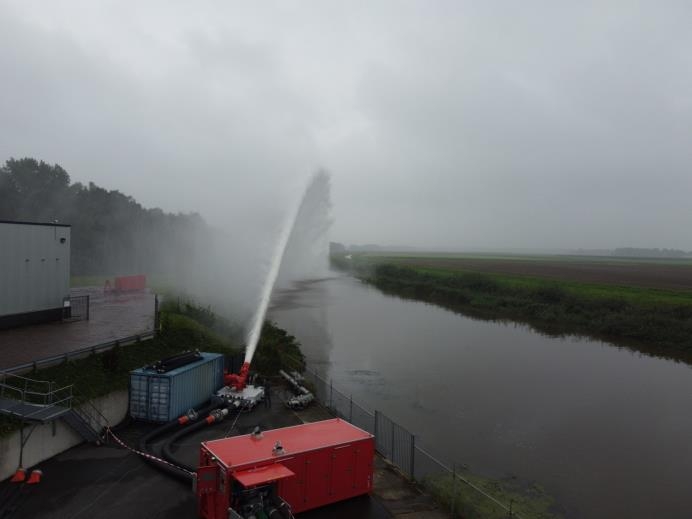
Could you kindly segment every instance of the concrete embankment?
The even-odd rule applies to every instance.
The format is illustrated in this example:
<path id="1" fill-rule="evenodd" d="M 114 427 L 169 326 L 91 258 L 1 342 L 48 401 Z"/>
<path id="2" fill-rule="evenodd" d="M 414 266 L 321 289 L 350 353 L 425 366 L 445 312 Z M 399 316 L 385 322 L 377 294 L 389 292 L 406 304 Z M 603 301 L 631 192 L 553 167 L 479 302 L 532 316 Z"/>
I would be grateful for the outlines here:
<path id="1" fill-rule="evenodd" d="M 54 422 L 37 425 L 29 437 L 32 425 L 25 426 L 24 434 L 28 439 L 24 447 L 23 458 L 23 467 L 29 468 L 83 442 L 83 438 L 61 419 Z M 117 424 L 125 418 L 128 410 L 128 391 L 117 391 L 93 400 L 92 403 L 111 424 Z M 19 430 L 5 437 L 0 439 L 0 481 L 10 477 L 16 470 L 19 464 L 21 443 L 21 435 Z"/>

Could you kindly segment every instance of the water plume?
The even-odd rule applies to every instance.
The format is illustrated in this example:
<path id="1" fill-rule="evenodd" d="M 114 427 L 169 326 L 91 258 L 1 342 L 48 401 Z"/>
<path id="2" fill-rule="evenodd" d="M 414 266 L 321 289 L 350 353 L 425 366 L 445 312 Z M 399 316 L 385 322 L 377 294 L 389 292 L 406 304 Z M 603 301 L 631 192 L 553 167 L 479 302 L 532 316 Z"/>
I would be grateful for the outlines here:
<path id="1" fill-rule="evenodd" d="M 327 263 L 326 232 L 330 223 L 328 218 L 329 200 L 329 176 L 325 171 L 318 171 L 311 179 L 299 202 L 287 217 L 276 247 L 269 270 L 261 290 L 260 299 L 247 336 L 245 362 L 250 364 L 257 346 L 273 290 L 280 272 L 291 279 L 296 279 L 321 270 L 319 263 L 323 260 L 325 272 Z M 290 261 L 283 265 L 287 255 Z M 316 258 L 318 264 L 313 264 Z"/>

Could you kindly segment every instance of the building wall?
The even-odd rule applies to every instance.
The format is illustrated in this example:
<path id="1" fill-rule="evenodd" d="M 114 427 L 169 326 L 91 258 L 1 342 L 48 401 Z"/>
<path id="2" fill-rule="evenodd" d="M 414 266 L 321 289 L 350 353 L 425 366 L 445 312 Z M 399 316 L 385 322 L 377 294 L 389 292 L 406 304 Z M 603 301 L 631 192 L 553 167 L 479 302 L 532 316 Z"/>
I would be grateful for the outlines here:
<path id="1" fill-rule="evenodd" d="M 10 222 L 0 222 L 0 317 L 11 315 L 45 311 L 62 307 L 64 297 L 69 296 L 70 260 L 70 226 L 29 224 Z"/>

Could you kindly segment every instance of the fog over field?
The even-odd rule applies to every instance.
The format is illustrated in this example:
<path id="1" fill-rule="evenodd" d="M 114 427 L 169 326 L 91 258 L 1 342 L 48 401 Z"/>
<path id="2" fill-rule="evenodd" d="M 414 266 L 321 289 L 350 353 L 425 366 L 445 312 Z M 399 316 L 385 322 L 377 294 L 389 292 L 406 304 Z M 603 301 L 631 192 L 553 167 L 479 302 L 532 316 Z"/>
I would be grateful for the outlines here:
<path id="1" fill-rule="evenodd" d="M 75 181 L 90 182 L 129 194 L 146 206 L 173 212 L 199 211 L 208 223 L 225 229 L 246 248 L 261 242 L 267 251 L 312 173 L 321 166 L 332 172 L 333 240 L 349 243 L 378 243 L 440 248 L 556 248 L 669 247 L 691 250 L 692 242 L 686 223 L 692 220 L 689 130 L 692 126 L 692 8 L 688 2 L 469 2 L 387 1 L 358 3 L 314 1 L 244 4 L 237 2 L 50 2 L 0 1 L 0 159 L 29 156 L 62 165 Z"/>

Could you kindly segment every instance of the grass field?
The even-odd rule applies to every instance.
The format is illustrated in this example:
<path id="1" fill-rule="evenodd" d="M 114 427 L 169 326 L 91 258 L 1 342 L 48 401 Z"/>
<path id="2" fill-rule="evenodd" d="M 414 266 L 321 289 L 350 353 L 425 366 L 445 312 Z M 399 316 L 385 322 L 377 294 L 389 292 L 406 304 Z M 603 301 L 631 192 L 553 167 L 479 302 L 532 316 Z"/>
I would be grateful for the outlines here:
<path id="1" fill-rule="evenodd" d="M 630 287 L 640 287 L 692 292 L 692 260 L 629 259 L 625 258 L 563 256 L 443 256 L 379 256 L 376 260 L 411 266 L 449 271 L 464 271 L 511 275 L 557 280 L 563 282 L 568 281 Z"/>
<path id="2" fill-rule="evenodd" d="M 456 265 L 452 268 L 429 262 L 424 263 L 403 261 L 396 259 L 391 259 L 388 263 L 410 267 L 419 272 L 445 277 L 451 274 L 476 273 L 482 274 L 499 285 L 516 289 L 537 289 L 558 287 L 566 292 L 588 298 L 600 299 L 607 298 L 615 298 L 634 303 L 655 305 L 661 303 L 692 305 L 692 290 L 685 289 L 651 288 L 636 284 L 628 285 L 621 281 L 617 283 L 576 281 L 567 273 L 562 277 L 551 275 L 508 274 L 495 272 L 493 268 L 480 268 L 474 269 L 467 266 L 463 267 Z"/>

